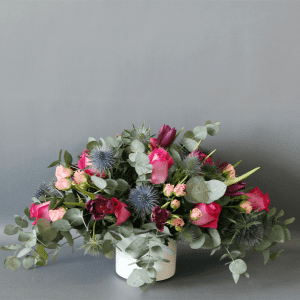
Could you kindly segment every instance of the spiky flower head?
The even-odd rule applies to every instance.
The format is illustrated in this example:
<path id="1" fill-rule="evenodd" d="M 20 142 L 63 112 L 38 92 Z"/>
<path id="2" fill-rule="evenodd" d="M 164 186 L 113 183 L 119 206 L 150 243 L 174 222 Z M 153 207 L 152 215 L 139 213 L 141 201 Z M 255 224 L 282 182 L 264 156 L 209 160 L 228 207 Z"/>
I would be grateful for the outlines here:
<path id="1" fill-rule="evenodd" d="M 78 249 L 86 248 L 85 249 L 84 255 L 89 254 L 93 256 L 98 256 L 102 253 L 102 249 L 101 242 L 98 236 L 100 236 L 97 234 L 95 235 L 96 237 L 94 241 L 91 237 L 90 240 L 80 247 Z"/>
<path id="2" fill-rule="evenodd" d="M 44 180 L 36 190 L 33 196 L 34 197 L 38 199 L 41 196 L 48 196 L 50 195 L 46 193 L 48 192 L 52 194 L 57 197 L 62 197 L 63 195 L 55 188 L 54 184 L 55 184 L 57 180 L 56 177 L 54 177 L 46 183 Z"/>
<path id="3" fill-rule="evenodd" d="M 255 214 L 243 214 L 238 218 L 230 231 L 233 233 L 234 231 L 234 237 L 236 238 L 236 242 L 240 244 L 248 245 L 253 246 L 258 243 L 262 240 L 263 230 L 264 232 L 263 226 L 264 225 L 260 222 Z"/>
<path id="4" fill-rule="evenodd" d="M 91 163 L 93 168 L 98 170 L 101 172 L 111 169 L 116 161 L 116 155 L 112 147 L 106 146 L 97 146 L 91 150 L 89 154 L 90 162 Z"/>
<path id="5" fill-rule="evenodd" d="M 146 128 L 144 127 L 145 125 L 143 124 L 139 127 L 135 127 L 133 124 L 133 127 L 134 129 L 130 131 L 125 131 L 127 132 L 126 137 L 126 141 L 127 139 L 128 143 L 132 142 L 134 140 L 138 140 L 144 144 L 146 147 L 150 141 L 150 127 Z"/>
<path id="6" fill-rule="evenodd" d="M 158 203 L 159 195 L 157 190 L 152 186 L 148 186 L 144 184 L 138 186 L 134 189 L 131 190 L 128 201 L 129 207 L 136 213 L 138 217 L 143 218 L 151 214 L 152 210 Z"/>
<path id="7" fill-rule="evenodd" d="M 199 175 L 201 164 L 201 163 L 198 157 L 193 155 L 193 153 L 192 153 L 189 155 L 183 160 L 182 165 L 183 170 L 186 174 L 187 175 L 191 176 L 195 176 Z"/>

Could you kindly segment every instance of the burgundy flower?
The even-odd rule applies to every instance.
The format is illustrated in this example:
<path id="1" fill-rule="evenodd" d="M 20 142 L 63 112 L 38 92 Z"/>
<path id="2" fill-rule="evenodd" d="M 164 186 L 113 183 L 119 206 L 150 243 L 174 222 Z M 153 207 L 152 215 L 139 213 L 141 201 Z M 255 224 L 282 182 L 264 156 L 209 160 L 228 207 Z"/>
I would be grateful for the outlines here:
<path id="1" fill-rule="evenodd" d="M 171 129 L 172 128 L 168 125 L 163 124 L 160 129 L 159 132 L 158 136 L 156 140 L 156 147 L 168 148 L 173 142 L 175 138 L 176 134 L 176 132 L 175 127 Z"/>
<path id="2" fill-rule="evenodd" d="M 227 187 L 225 194 L 225 195 L 230 196 L 238 196 L 243 195 L 246 193 L 240 191 L 244 189 L 245 189 L 246 183 L 241 181 L 238 182 Z"/>
<path id="3" fill-rule="evenodd" d="M 156 222 L 156 228 L 161 232 L 163 231 L 165 222 L 166 222 L 170 214 L 169 210 L 163 209 L 159 206 L 155 206 L 152 211 L 153 215 L 152 213 L 151 221 L 154 222 Z"/>
<path id="4" fill-rule="evenodd" d="M 198 157 L 201 162 L 208 156 L 205 154 L 200 150 L 200 151 L 195 150 L 189 154 L 188 157 L 190 157 L 194 156 Z M 214 164 L 209 156 L 205 161 L 204 164 L 214 165 L 212 164 Z"/>
<path id="5" fill-rule="evenodd" d="M 217 172 L 222 173 L 223 169 L 227 166 L 227 162 L 223 162 L 223 163 L 219 165 L 219 171 Z"/>
<path id="6" fill-rule="evenodd" d="M 100 195 L 96 195 L 94 200 L 89 200 L 86 204 L 86 209 L 90 211 L 90 212 L 93 216 L 93 219 L 96 221 L 101 219 L 104 218 L 105 215 L 109 213 L 109 214 L 113 213 L 113 208 L 111 204 L 110 200 L 105 197 Z"/>

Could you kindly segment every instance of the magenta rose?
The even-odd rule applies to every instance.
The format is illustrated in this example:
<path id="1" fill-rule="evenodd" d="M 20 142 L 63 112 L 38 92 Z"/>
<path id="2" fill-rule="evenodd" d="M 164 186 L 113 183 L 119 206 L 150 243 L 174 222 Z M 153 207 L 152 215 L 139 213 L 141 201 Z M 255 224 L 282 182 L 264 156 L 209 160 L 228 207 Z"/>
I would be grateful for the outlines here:
<path id="1" fill-rule="evenodd" d="M 49 215 L 49 207 L 50 201 L 48 201 L 41 204 L 31 204 L 30 213 L 30 217 L 32 218 L 36 217 L 36 219 L 32 224 L 32 225 L 36 225 L 38 219 L 43 218 L 49 221 L 51 221 L 51 219 Z"/>
<path id="2" fill-rule="evenodd" d="M 157 148 L 159 147 L 156 145 L 156 138 L 150 138 L 150 142 L 151 150 L 152 151 Z"/>
<path id="3" fill-rule="evenodd" d="M 204 227 L 217 228 L 219 216 L 222 208 L 221 205 L 218 204 L 214 202 L 213 202 L 209 204 L 200 203 L 194 206 L 194 208 L 198 208 L 201 212 L 203 216 L 200 216 L 199 220 L 196 220 L 192 221 L 192 224 L 197 225 L 201 227 Z"/>
<path id="4" fill-rule="evenodd" d="M 173 142 L 175 138 L 176 134 L 176 132 L 175 128 L 172 128 L 168 125 L 163 124 L 160 129 L 159 132 L 158 136 L 156 140 L 156 146 L 164 148 L 168 148 Z"/>
<path id="5" fill-rule="evenodd" d="M 269 210 L 270 200 L 267 192 L 265 195 L 260 191 L 260 190 L 257 186 L 256 188 L 245 194 L 249 197 L 248 201 L 250 201 L 253 209 L 256 210 L 259 208 L 258 212 L 260 212 L 262 210 L 266 210 L 267 213 Z"/>
<path id="6" fill-rule="evenodd" d="M 82 170 L 91 165 L 93 164 L 91 162 L 90 164 L 90 159 L 87 153 L 88 149 L 84 150 L 80 157 L 80 160 L 78 162 L 78 167 Z M 94 175 L 98 177 L 100 177 L 100 172 L 99 172 L 96 174 L 95 174 L 97 170 L 96 170 L 91 167 L 91 168 L 86 169 L 85 172 L 91 176 Z M 102 178 L 106 178 L 105 172 L 103 170 L 101 177 Z"/>
<path id="7" fill-rule="evenodd" d="M 164 183 L 166 180 L 168 176 L 168 172 L 173 163 L 173 159 L 172 158 L 167 151 L 161 148 L 157 148 L 151 152 L 149 156 L 148 156 L 153 167 L 151 177 L 150 179 L 151 183 L 156 184 Z"/>

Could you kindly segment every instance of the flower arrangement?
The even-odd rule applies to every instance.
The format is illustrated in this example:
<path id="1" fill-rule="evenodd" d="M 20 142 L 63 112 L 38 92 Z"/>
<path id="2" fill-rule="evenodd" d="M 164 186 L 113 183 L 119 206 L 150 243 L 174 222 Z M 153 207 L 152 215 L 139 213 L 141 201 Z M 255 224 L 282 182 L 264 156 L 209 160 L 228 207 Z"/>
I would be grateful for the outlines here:
<path id="1" fill-rule="evenodd" d="M 200 147 L 200 143 L 209 135 L 214 136 L 219 130 L 220 122 L 207 121 L 205 126 L 197 126 L 191 131 L 187 131 L 179 143 L 175 143 L 183 128 L 177 133 L 175 129 L 167 125 L 162 125 L 156 138 L 150 135 L 150 128 L 132 126 L 133 130 L 124 130 L 121 136 L 96 139 L 89 137 L 86 148 L 78 158 L 78 163 L 74 164 L 71 155 L 65 150 L 63 163 L 61 149 L 59 153 L 59 159 L 48 166 L 56 168 L 54 179 L 47 183 L 43 182 L 34 194 L 30 208 L 26 206 L 24 218 L 15 214 L 15 225 L 7 225 L 4 230 L 5 234 L 10 235 L 18 234 L 19 244 L 2 246 L 2 250 L 15 251 L 14 256 L 8 256 L 4 262 L 4 268 L 18 269 L 21 265 L 27 269 L 45 266 L 52 251 L 54 263 L 62 245 L 58 243 L 64 238 L 73 249 L 74 239 L 82 236 L 85 254 L 97 255 L 101 253 L 112 260 L 118 241 L 134 236 L 132 243 L 124 250 L 136 260 L 137 268 L 133 270 L 127 280 L 128 285 L 139 287 L 144 291 L 156 281 L 157 272 L 161 269 L 163 262 L 168 262 L 164 257 L 164 250 L 172 240 L 188 243 L 192 249 L 211 249 L 213 255 L 216 251 L 223 250 L 225 254 L 220 259 L 229 258 L 229 268 L 236 284 L 241 274 L 248 277 L 247 266 L 243 259 L 250 248 L 256 252 L 262 252 L 264 263 L 276 259 L 283 250 L 271 254 L 269 248 L 292 238 L 287 225 L 293 222 L 295 218 L 286 219 L 281 226 L 278 220 L 284 213 L 282 209 L 275 217 L 276 207 L 269 209 L 270 201 L 268 194 L 263 194 L 258 187 L 246 189 L 245 179 L 260 168 L 256 168 L 240 176 L 236 174 L 237 167 L 240 161 L 233 165 L 226 162 L 213 161 L 212 156 L 215 150 L 210 153 Z M 28 232 L 23 230 L 29 226 L 25 216 L 32 222 L 32 231 Z M 73 228 L 80 234 L 74 238 L 70 232 Z"/>

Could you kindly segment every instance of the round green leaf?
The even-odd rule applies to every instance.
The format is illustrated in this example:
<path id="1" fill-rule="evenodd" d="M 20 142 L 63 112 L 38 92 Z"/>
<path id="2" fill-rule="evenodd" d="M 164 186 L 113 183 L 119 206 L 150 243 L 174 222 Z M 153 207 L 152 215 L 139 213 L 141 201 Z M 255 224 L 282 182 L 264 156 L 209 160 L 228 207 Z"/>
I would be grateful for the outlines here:
<path id="1" fill-rule="evenodd" d="M 5 269 L 10 268 L 14 271 L 18 269 L 19 268 L 21 264 L 21 260 L 19 258 L 11 256 L 10 256 L 6 257 L 6 258 L 4 262 L 4 267 Z"/>
<path id="2" fill-rule="evenodd" d="M 143 143 L 138 140 L 134 140 L 131 144 L 131 152 L 136 152 L 143 153 L 145 151 L 145 147 Z"/>
<path id="3" fill-rule="evenodd" d="M 254 247 L 254 249 L 258 251 L 262 251 L 268 248 L 272 243 L 268 237 L 264 235 L 262 239 L 258 245 L 257 243 Z"/>
<path id="4" fill-rule="evenodd" d="M 55 221 L 52 224 L 52 228 L 59 231 L 68 231 L 73 228 L 71 227 L 69 222 L 67 220 L 63 219 L 59 219 Z"/>
<path id="5" fill-rule="evenodd" d="M 148 274 L 150 277 L 151 278 L 156 278 L 157 275 L 157 271 L 152 267 L 150 267 L 146 269 L 148 273 Z"/>
<path id="6" fill-rule="evenodd" d="M 193 131 L 195 138 L 202 140 L 204 140 L 206 138 L 207 134 L 207 127 L 205 126 L 198 126 L 194 128 Z"/>
<path id="7" fill-rule="evenodd" d="M 269 237 L 271 241 L 279 243 L 280 241 L 280 243 L 284 242 L 284 233 L 283 228 L 279 225 L 274 225 L 271 230 L 270 233 Z"/>
<path id="8" fill-rule="evenodd" d="M 220 122 L 216 121 L 215 124 L 208 124 L 204 125 L 207 127 L 207 133 L 212 136 L 216 135 L 219 130 L 220 124 Z"/>
<path id="9" fill-rule="evenodd" d="M 218 247 L 221 243 L 221 240 L 218 230 L 214 228 L 208 228 L 209 233 L 212 239 L 214 247 Z"/>
<path id="10" fill-rule="evenodd" d="M 205 241 L 205 236 L 204 234 L 202 235 L 195 240 L 190 243 L 190 247 L 193 249 L 198 249 L 202 247 Z"/>
<path id="11" fill-rule="evenodd" d="M 83 216 L 82 218 L 83 212 L 77 208 L 71 208 L 64 214 L 63 219 L 69 221 L 69 222 L 72 227 L 77 226 L 79 226 L 83 224 Z"/>
<path id="12" fill-rule="evenodd" d="M 218 180 L 214 180 L 215 179 L 205 182 L 209 191 L 208 193 L 209 197 L 209 202 L 205 203 L 208 204 L 209 204 L 217 200 L 222 197 L 225 193 L 227 188 L 227 185 L 224 183 Z"/>
<path id="13" fill-rule="evenodd" d="M 11 225 L 7 225 L 4 230 L 4 233 L 7 235 L 13 235 L 18 233 L 19 232 L 19 228 L 17 226 Z"/>
<path id="14" fill-rule="evenodd" d="M 31 268 L 34 263 L 35 260 L 34 256 L 28 255 L 23 259 L 23 266 L 26 270 L 27 269 Z"/>
<path id="15" fill-rule="evenodd" d="M 17 257 L 19 258 L 25 255 L 31 251 L 33 249 L 29 248 L 26 247 L 24 248 L 18 253 Z"/>
<path id="16" fill-rule="evenodd" d="M 15 218 L 15 223 L 22 228 L 27 228 L 28 226 L 28 221 L 23 219 L 19 216 L 16 215 Z"/>
<path id="17" fill-rule="evenodd" d="M 243 274 L 245 271 L 246 273 L 247 267 L 246 263 L 242 260 L 240 259 L 238 259 L 234 261 L 229 264 L 229 268 L 232 273 L 239 274 Z"/>
<path id="18" fill-rule="evenodd" d="M 130 275 L 129 276 L 127 280 L 127 284 L 134 287 L 138 287 L 144 284 L 144 282 L 141 278 L 140 273 L 140 269 L 134 269 Z"/>
<path id="19" fill-rule="evenodd" d="M 182 144 L 186 147 L 189 152 L 191 152 L 197 147 L 198 143 L 197 141 L 196 143 L 196 141 L 189 138 L 182 138 L 182 141 L 181 139 Z"/>
<path id="20" fill-rule="evenodd" d="M 155 258 L 163 259 L 164 257 L 164 252 L 162 248 L 158 245 L 151 247 L 150 252 L 152 257 L 153 256 Z"/>
<path id="21" fill-rule="evenodd" d="M 140 165 L 148 165 L 150 161 L 148 156 L 144 153 L 137 153 L 135 160 L 136 163 Z"/>
<path id="22" fill-rule="evenodd" d="M 141 257 L 146 254 L 149 250 L 148 241 L 148 239 L 143 237 L 140 237 L 136 239 L 125 249 L 125 252 L 129 253 L 133 258 L 137 259 Z"/>
<path id="23" fill-rule="evenodd" d="M 94 175 L 90 177 L 92 178 L 91 179 L 94 184 L 100 189 L 104 189 L 107 185 L 106 181 L 103 179 Z"/>

